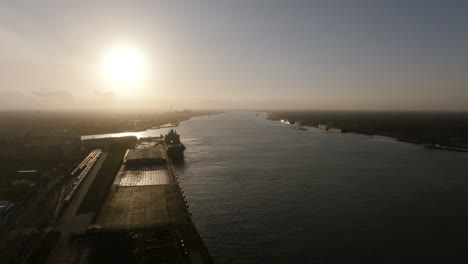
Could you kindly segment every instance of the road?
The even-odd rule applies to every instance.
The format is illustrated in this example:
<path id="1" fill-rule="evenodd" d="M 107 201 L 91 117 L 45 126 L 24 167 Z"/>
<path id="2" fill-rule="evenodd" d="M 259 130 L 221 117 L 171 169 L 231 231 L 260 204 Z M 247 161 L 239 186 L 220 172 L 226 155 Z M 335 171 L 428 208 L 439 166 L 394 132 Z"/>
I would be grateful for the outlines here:
<path id="1" fill-rule="evenodd" d="M 93 221 L 95 213 L 92 213 L 76 215 L 78 209 L 87 192 L 108 154 L 107 152 L 104 152 L 96 162 L 94 166 L 81 184 L 70 203 L 65 210 L 60 219 L 58 226 L 53 229 L 61 232 L 61 236 L 55 247 L 50 254 L 48 258 L 47 263 L 53 264 L 58 263 L 78 263 L 82 262 L 86 264 L 86 260 L 89 253 L 89 250 L 80 247 L 74 243 L 70 243 L 69 240 L 71 232 L 81 231 L 86 229 Z"/>

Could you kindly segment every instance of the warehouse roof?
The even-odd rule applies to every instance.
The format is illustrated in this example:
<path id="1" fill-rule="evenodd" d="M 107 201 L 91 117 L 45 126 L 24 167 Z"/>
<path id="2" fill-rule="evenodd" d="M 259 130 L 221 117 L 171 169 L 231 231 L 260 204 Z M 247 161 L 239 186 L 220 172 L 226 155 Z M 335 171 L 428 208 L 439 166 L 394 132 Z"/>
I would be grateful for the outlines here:
<path id="1" fill-rule="evenodd" d="M 149 162 L 151 161 L 160 162 L 164 161 L 165 159 L 159 146 L 154 146 L 156 147 L 144 148 L 137 148 L 129 149 L 124 159 L 125 163 L 132 163 L 136 162 L 137 163 L 146 161 Z"/>

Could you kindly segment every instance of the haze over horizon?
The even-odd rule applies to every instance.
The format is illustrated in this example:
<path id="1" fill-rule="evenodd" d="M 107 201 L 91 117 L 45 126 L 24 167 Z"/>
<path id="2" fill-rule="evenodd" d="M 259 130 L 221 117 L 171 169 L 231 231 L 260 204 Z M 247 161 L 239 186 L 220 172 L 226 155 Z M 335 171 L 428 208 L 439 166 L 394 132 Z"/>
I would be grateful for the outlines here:
<path id="1" fill-rule="evenodd" d="M 0 9 L 0 110 L 81 109 L 169 109 L 171 105 L 176 109 L 274 109 L 379 110 L 468 110 L 468 31 L 467 1 L 375 1 L 365 0 L 343 1 L 170 1 L 48 1 L 1 1 Z"/>

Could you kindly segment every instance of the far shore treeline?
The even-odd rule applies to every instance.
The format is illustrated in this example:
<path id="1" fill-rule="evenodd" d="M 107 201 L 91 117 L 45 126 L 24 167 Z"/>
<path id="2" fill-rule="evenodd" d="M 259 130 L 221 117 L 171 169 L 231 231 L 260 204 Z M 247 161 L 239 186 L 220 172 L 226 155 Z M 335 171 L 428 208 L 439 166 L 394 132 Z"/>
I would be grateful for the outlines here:
<path id="1" fill-rule="evenodd" d="M 340 128 L 345 132 L 351 132 L 372 135 L 379 135 L 393 137 L 401 141 L 422 144 L 430 143 L 456 147 L 468 148 L 468 112 L 427 112 L 393 111 L 278 111 L 273 113 L 276 119 L 287 119 L 291 121 L 302 121 L 302 124 L 315 127 L 321 124 L 325 124 L 335 127 Z"/>

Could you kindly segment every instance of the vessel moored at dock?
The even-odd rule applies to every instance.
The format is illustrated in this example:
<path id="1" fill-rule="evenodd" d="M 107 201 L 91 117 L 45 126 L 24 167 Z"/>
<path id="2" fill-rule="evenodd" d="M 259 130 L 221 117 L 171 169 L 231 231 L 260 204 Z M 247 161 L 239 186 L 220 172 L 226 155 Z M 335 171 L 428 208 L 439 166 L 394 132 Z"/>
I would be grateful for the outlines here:
<path id="1" fill-rule="evenodd" d="M 175 130 L 171 129 L 168 134 L 164 137 L 164 145 L 168 155 L 174 162 L 178 162 L 183 161 L 184 157 L 184 152 L 186 148 L 181 142 L 180 140 L 180 136 Z"/>

